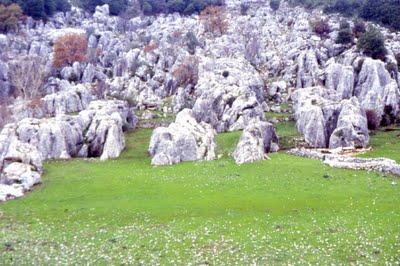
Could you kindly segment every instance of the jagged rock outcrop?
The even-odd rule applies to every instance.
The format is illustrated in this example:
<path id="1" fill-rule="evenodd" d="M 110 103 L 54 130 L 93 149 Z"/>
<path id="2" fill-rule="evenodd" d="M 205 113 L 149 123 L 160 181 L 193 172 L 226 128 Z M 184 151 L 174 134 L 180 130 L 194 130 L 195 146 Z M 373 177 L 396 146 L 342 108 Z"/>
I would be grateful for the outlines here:
<path id="1" fill-rule="evenodd" d="M 315 49 L 308 49 L 300 54 L 297 60 L 297 79 L 296 84 L 297 88 L 303 88 L 315 86 L 320 85 L 321 81 L 321 69 L 318 56 Z"/>
<path id="2" fill-rule="evenodd" d="M 350 66 L 346 66 L 336 63 L 332 63 L 328 65 L 325 71 L 326 73 L 325 85 L 327 89 L 334 90 L 338 92 L 342 99 L 347 99 L 353 96 L 354 84 L 354 69 Z"/>
<path id="3" fill-rule="evenodd" d="M 237 164 L 249 163 L 265 159 L 267 153 L 271 152 L 275 152 L 279 150 L 279 140 L 274 127 L 271 123 L 270 123 L 256 119 L 250 121 L 243 131 L 242 135 L 236 148 L 233 154 L 234 159 Z"/>
<path id="4" fill-rule="evenodd" d="M 329 148 L 350 147 L 361 148 L 365 148 L 369 142 L 368 124 L 366 116 L 364 110 L 363 112 L 358 101 L 354 96 L 352 99 L 341 101 L 341 110 L 337 120 L 337 126 L 330 137 L 329 144 Z"/>
<path id="5" fill-rule="evenodd" d="M 330 147 L 334 148 L 343 147 L 364 147 L 368 144 L 369 138 L 367 123 L 365 112 L 361 107 L 356 97 L 346 100 L 341 100 L 341 96 L 336 90 L 329 90 L 323 87 L 312 87 L 310 88 L 299 89 L 293 94 L 296 124 L 299 132 L 303 134 L 306 142 L 312 147 L 319 148 L 323 148 Z"/>
<path id="6" fill-rule="evenodd" d="M 217 60 L 205 60 L 200 68 L 198 85 L 195 92 L 198 96 L 193 108 L 194 115 L 198 121 L 203 121 L 210 124 L 219 132 L 238 130 L 243 129 L 252 118 L 264 119 L 264 114 L 262 106 L 263 99 L 263 81 L 259 75 L 252 66 L 244 61 L 236 60 L 229 58 L 224 58 Z"/>
<path id="7" fill-rule="evenodd" d="M 42 104 L 44 112 L 47 116 L 54 116 L 60 114 L 67 114 L 81 111 L 87 108 L 90 103 L 94 97 L 89 89 L 83 85 L 79 84 L 71 87 L 70 89 L 61 91 L 57 93 L 46 95 L 42 100 Z"/>
<path id="8" fill-rule="evenodd" d="M 51 118 L 36 119 L 32 118 L 26 118 L 19 122 L 6 125 L 0 133 L 0 185 L 0 200 L 9 198 L 18 197 L 34 185 L 40 182 L 40 175 L 42 171 L 42 160 L 51 159 L 67 159 L 73 157 L 98 157 L 102 160 L 118 157 L 125 146 L 123 131 L 134 128 L 138 120 L 126 102 L 115 100 L 108 101 L 92 101 L 87 109 L 74 116 L 68 115 L 61 115 Z"/>
<path id="9" fill-rule="evenodd" d="M 204 122 L 197 123 L 193 113 L 190 109 L 185 109 L 178 113 L 175 122 L 166 127 L 160 127 L 154 130 L 151 139 L 149 149 L 149 153 L 152 157 L 151 165 L 170 165 L 185 161 L 206 160 L 214 160 L 216 157 L 215 131 L 210 125 Z"/>
<path id="10" fill-rule="evenodd" d="M 311 87 L 309 88 L 299 89 L 293 93 L 292 97 L 294 102 L 294 105 L 296 124 L 298 131 L 303 134 L 306 142 L 313 147 L 327 147 L 330 134 L 336 126 L 337 120 L 336 118 L 339 113 L 339 106 L 340 96 L 334 91 L 328 90 L 322 87 Z"/>
<path id="11" fill-rule="evenodd" d="M 380 118 L 385 112 L 385 108 L 390 107 L 390 115 L 396 116 L 399 112 L 400 98 L 400 92 L 399 87 L 396 81 L 392 79 L 383 62 L 379 60 L 374 60 L 366 57 L 362 64 L 361 70 L 358 76 L 358 80 L 354 90 L 354 94 L 360 101 L 362 107 L 366 110 L 373 110 Z"/>
<path id="12" fill-rule="evenodd" d="M 33 146 L 27 143 L 23 143 L 15 138 L 9 138 L 9 137 L 4 130 L 0 135 L 0 201 L 2 201 L 23 196 L 24 193 L 29 190 L 35 185 L 41 182 L 40 176 L 42 172 L 42 159 L 37 149 Z"/>
<path id="13" fill-rule="evenodd" d="M 93 101 L 86 110 L 82 111 L 79 115 L 83 122 L 85 130 L 86 128 L 84 151 L 79 152 L 81 156 L 99 157 L 103 160 L 111 158 L 115 158 L 119 156 L 125 146 L 123 131 L 134 128 L 138 120 L 129 107 L 126 102 L 114 100 L 115 101 Z"/>
<path id="14" fill-rule="evenodd" d="M 8 97 L 11 91 L 8 74 L 8 68 L 7 64 L 6 64 L 0 60 L 0 100 L 5 99 Z"/>

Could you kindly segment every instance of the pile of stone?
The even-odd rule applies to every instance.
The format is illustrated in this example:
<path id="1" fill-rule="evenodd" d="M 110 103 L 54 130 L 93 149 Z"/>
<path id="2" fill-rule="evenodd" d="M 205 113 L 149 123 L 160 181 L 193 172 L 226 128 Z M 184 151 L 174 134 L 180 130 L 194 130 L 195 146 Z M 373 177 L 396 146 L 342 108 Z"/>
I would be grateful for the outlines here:
<path id="1" fill-rule="evenodd" d="M 400 176 L 400 164 L 398 164 L 393 160 L 385 158 L 359 158 L 342 155 L 333 151 L 330 153 L 323 152 L 316 150 L 306 149 L 302 148 L 302 149 L 297 148 L 289 151 L 290 154 L 294 155 L 313 159 L 320 160 L 325 164 L 331 166 L 331 167 L 348 169 L 374 171 L 397 176 Z"/>

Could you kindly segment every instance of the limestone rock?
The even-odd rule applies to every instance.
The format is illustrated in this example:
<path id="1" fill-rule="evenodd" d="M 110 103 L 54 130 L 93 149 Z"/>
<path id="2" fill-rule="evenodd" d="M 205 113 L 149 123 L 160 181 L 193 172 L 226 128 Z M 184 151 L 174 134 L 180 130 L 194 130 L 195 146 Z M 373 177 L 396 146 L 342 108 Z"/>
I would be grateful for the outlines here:
<path id="1" fill-rule="evenodd" d="M 336 128 L 333 132 L 330 138 L 329 148 L 350 147 L 361 148 L 365 148 L 369 141 L 368 125 L 367 120 L 365 113 L 361 109 L 360 105 L 357 99 L 353 97 L 353 98 L 343 101 Z"/>
<path id="2" fill-rule="evenodd" d="M 325 85 L 328 89 L 335 90 L 340 94 L 343 99 L 348 99 L 353 95 L 354 85 L 354 69 L 350 66 L 346 66 L 336 63 L 332 63 L 327 67 L 326 72 L 326 76 Z"/>
<path id="3" fill-rule="evenodd" d="M 278 144 L 279 140 L 276 134 L 274 126 L 270 123 L 254 119 L 249 123 L 243 131 L 242 135 L 236 148 L 233 154 L 233 156 L 237 164 L 248 163 L 265 159 L 267 152 L 276 152 L 279 148 Z"/>
<path id="4" fill-rule="evenodd" d="M 21 197 L 24 195 L 24 191 L 22 186 L 18 184 L 9 185 L 1 184 L 0 182 L 0 202 Z"/>
<path id="5" fill-rule="evenodd" d="M 32 170 L 30 165 L 18 162 L 14 162 L 9 165 L 4 169 L 0 179 L 0 183 L 9 185 L 16 184 L 20 184 L 26 192 L 28 190 L 41 181 L 40 176 L 38 172 Z"/>
<path id="6" fill-rule="evenodd" d="M 374 60 L 370 58 L 366 58 L 363 63 L 354 92 L 355 96 L 359 99 L 361 105 L 364 110 L 373 110 L 380 118 L 384 113 L 385 107 L 388 106 L 397 114 L 399 110 L 400 94 L 399 87 L 396 81 L 392 79 L 383 62 L 379 60 Z"/>
<path id="7" fill-rule="evenodd" d="M 202 122 L 198 123 L 190 109 L 184 109 L 177 115 L 175 123 L 170 124 L 169 127 L 160 127 L 154 130 L 150 141 L 149 152 L 152 157 L 152 165 L 170 165 L 185 161 L 204 160 L 212 160 L 216 158 L 215 131 L 209 124 Z"/>
<path id="8" fill-rule="evenodd" d="M 195 116 L 198 121 L 203 121 L 210 124 L 219 132 L 238 130 L 244 128 L 251 119 L 257 117 L 263 120 L 264 116 L 262 105 L 264 100 L 263 93 L 263 82 L 260 76 L 251 65 L 240 60 L 236 60 L 229 58 L 215 60 L 206 60 L 201 64 L 198 84 L 196 88 L 196 93 L 198 97 L 193 107 L 193 111 Z"/>

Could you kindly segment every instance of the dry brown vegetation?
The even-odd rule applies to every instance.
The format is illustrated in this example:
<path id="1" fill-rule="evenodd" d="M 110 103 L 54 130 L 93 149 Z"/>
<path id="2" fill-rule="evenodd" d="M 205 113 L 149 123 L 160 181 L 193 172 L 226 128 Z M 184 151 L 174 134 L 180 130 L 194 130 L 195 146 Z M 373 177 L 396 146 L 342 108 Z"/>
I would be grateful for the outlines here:
<path id="1" fill-rule="evenodd" d="M 197 58 L 193 56 L 188 56 L 178 68 L 173 71 L 173 76 L 175 77 L 178 86 L 182 86 L 184 87 L 190 84 L 194 84 L 193 85 L 197 84 L 198 78 L 198 67 L 199 63 Z"/>
<path id="2" fill-rule="evenodd" d="M 200 14 L 200 19 L 204 26 L 206 31 L 211 33 L 214 35 L 218 36 L 222 35 L 226 33 L 229 25 L 223 7 L 217 6 L 209 6 L 203 10 Z"/>
<path id="3" fill-rule="evenodd" d="M 33 99 L 41 96 L 41 90 L 45 80 L 46 76 L 45 65 L 45 61 L 42 57 L 36 56 L 21 56 L 9 62 L 9 72 L 11 84 L 13 85 L 16 90 L 16 94 L 23 97 L 25 99 Z"/>
<path id="4" fill-rule="evenodd" d="M 145 53 L 149 53 L 153 51 L 158 48 L 158 44 L 154 42 L 152 42 L 148 44 L 143 48 L 145 49 L 143 49 Z"/>
<path id="5" fill-rule="evenodd" d="M 87 58 L 88 43 L 86 35 L 71 33 L 57 39 L 54 44 L 54 59 L 53 64 L 57 69 L 64 66 L 71 65 L 75 62 L 86 62 Z"/>

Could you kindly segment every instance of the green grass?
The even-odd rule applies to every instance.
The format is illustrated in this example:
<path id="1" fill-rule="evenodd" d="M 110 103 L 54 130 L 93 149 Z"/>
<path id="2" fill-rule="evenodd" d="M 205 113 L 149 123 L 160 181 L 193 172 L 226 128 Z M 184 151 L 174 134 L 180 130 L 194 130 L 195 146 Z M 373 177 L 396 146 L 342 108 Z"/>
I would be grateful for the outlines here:
<path id="1" fill-rule="evenodd" d="M 282 113 L 268 112 L 266 112 L 265 115 L 267 119 L 275 118 L 278 119 L 283 119 L 287 118 L 289 119 L 292 115 L 289 113 L 280 112 Z"/>
<path id="2" fill-rule="evenodd" d="M 298 132 L 296 128 L 295 123 L 294 121 L 290 121 L 286 122 L 282 122 L 275 125 L 276 127 L 276 131 L 279 137 L 280 144 L 280 148 L 283 150 L 287 150 L 295 147 L 295 138 L 299 138 L 302 136 Z"/>
<path id="3" fill-rule="evenodd" d="M 384 157 L 389 158 L 394 160 L 398 163 L 400 163 L 400 129 L 392 131 L 387 131 L 383 130 L 377 131 L 372 134 L 370 144 L 373 149 L 365 154 L 361 155 L 361 157 L 365 157 L 369 158 L 374 157 Z"/>
<path id="4" fill-rule="evenodd" d="M 363 171 L 354 171 L 329 168 L 318 161 L 295 157 L 282 153 L 271 154 L 271 160 L 245 165 L 237 166 L 228 155 L 234 148 L 240 135 L 238 131 L 218 136 L 218 153 L 223 155 L 221 159 L 210 162 L 191 162 L 168 167 L 151 168 L 147 150 L 151 130 L 139 130 L 127 135 L 127 148 L 120 159 L 104 162 L 93 160 L 55 161 L 46 163 L 43 184 L 25 197 L 0 205 L 0 265 L 39 264 L 43 265 L 66 264 L 88 264 L 102 265 L 141 264 L 152 265 L 160 263 L 170 265 L 205 264 L 222 265 L 233 264 L 246 265 L 255 263 L 264 265 L 301 264 L 382 264 L 386 263 L 397 264 L 400 259 L 400 188 L 397 179 Z M 288 136 L 295 134 L 291 124 L 280 124 L 277 131 Z"/>

